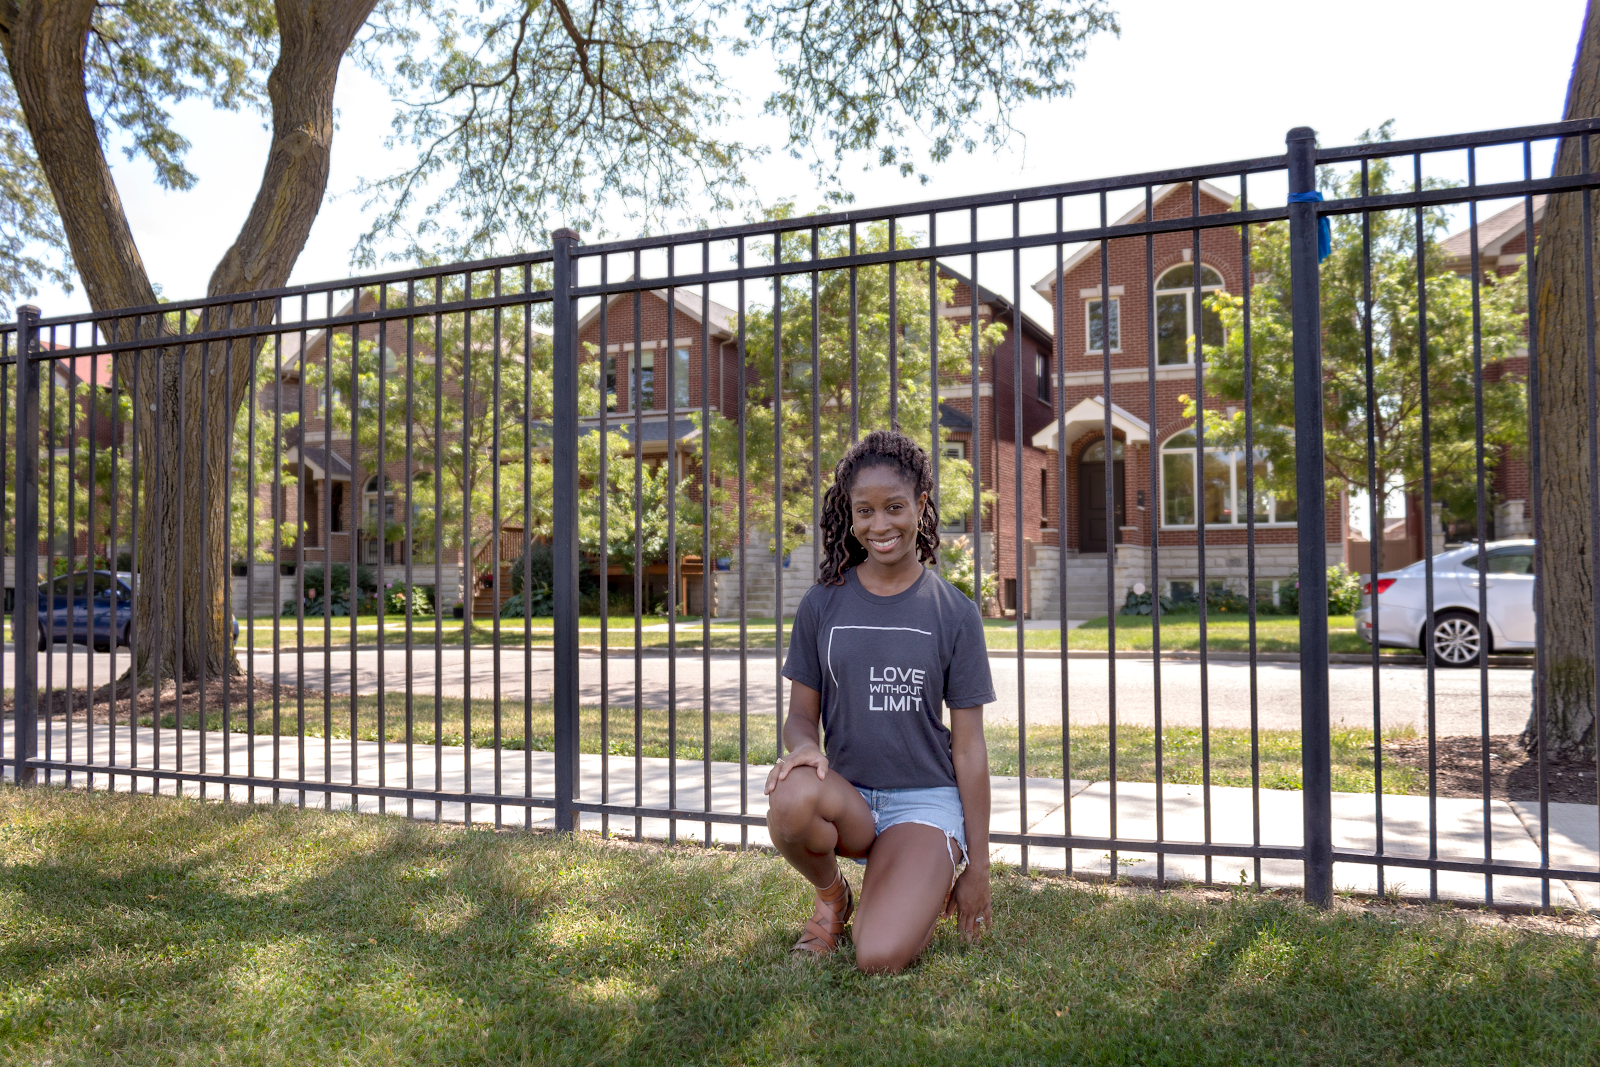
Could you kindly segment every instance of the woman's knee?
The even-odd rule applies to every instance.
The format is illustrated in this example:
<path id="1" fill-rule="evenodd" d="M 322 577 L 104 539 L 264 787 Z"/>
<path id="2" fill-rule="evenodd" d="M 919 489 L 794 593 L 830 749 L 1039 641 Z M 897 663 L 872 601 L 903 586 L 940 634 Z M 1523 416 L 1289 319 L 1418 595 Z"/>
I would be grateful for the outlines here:
<path id="1" fill-rule="evenodd" d="M 768 822 L 789 825 L 807 822 L 816 815 L 818 804 L 822 794 L 822 785 L 813 768 L 806 766 L 791 771 L 788 776 L 778 782 L 768 800 Z"/>
<path id="2" fill-rule="evenodd" d="M 855 962 L 858 970 L 867 974 L 892 974 L 903 970 L 916 960 L 918 947 L 895 943 L 870 937 L 862 938 L 857 934 L 854 938 L 856 953 Z"/>

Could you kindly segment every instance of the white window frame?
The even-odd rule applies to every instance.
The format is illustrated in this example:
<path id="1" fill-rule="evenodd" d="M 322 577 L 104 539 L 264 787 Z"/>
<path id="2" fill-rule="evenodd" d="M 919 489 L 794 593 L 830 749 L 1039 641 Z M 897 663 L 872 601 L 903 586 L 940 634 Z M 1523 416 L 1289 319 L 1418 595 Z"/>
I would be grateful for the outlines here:
<path id="1" fill-rule="evenodd" d="M 1084 299 L 1084 311 L 1086 355 L 1102 355 L 1104 350 L 1094 344 L 1092 333 L 1092 316 L 1093 306 L 1102 302 L 1102 298 L 1097 295 Z M 1109 299 L 1114 308 L 1111 315 L 1112 323 L 1111 354 L 1122 353 L 1120 342 L 1120 296 L 1112 295 Z"/>
<path id="2" fill-rule="evenodd" d="M 1193 441 L 1194 429 L 1191 425 L 1173 433 L 1160 446 L 1158 467 L 1160 478 L 1156 498 L 1161 529 L 1178 530 L 1195 530 L 1201 523 L 1168 523 L 1166 513 L 1167 456 L 1187 456 L 1192 460 L 1197 458 L 1193 444 L 1175 447 L 1172 442 L 1188 434 Z M 1248 523 L 1237 504 L 1244 491 L 1245 479 L 1242 471 L 1244 450 L 1208 445 L 1204 450 L 1207 455 L 1225 457 L 1230 469 L 1229 495 L 1234 504 L 1231 522 L 1205 522 L 1206 529 L 1243 528 Z M 1294 528 L 1298 522 L 1295 518 L 1280 520 L 1276 518 L 1276 494 L 1268 494 L 1268 519 L 1256 519 L 1255 528 Z M 1201 479 L 1203 464 L 1194 464 L 1191 489 L 1197 520 L 1204 506 Z"/>
<path id="3" fill-rule="evenodd" d="M 964 513 L 957 519 L 948 518 L 941 512 L 939 534 L 966 534 L 970 516 Z M 945 441 L 940 444 L 940 457 L 963 460 L 967 458 L 967 441 Z"/>
<path id="4" fill-rule="evenodd" d="M 684 409 L 690 407 L 690 388 L 689 375 L 691 359 L 691 349 L 680 345 L 672 350 L 674 382 L 678 395 L 674 397 L 673 404 L 674 409 Z"/>
<path id="5" fill-rule="evenodd" d="M 1179 288 L 1161 288 L 1161 280 L 1172 272 L 1186 266 L 1193 266 L 1192 261 L 1169 266 L 1156 281 L 1156 288 L 1152 294 L 1151 317 L 1150 321 L 1152 329 L 1159 331 L 1160 311 L 1160 301 L 1162 297 L 1182 295 L 1185 302 L 1185 316 L 1190 328 L 1188 338 L 1195 342 L 1187 344 L 1186 359 L 1183 363 L 1160 363 L 1158 354 L 1158 366 L 1193 366 L 1199 345 L 1200 326 L 1194 305 L 1194 289 L 1192 284 Z M 1221 270 L 1203 262 L 1199 265 L 1202 281 L 1207 270 L 1213 273 L 1219 278 L 1216 284 L 1202 284 L 1201 294 L 1223 291 L 1226 287 Z"/>

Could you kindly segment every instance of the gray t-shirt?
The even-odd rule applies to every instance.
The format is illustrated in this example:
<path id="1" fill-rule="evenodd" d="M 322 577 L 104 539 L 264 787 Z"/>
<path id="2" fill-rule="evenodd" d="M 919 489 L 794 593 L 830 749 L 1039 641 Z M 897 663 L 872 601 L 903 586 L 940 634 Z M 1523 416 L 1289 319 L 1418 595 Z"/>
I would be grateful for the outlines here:
<path id="1" fill-rule="evenodd" d="M 995 701 L 980 614 L 975 604 L 937 574 L 926 570 L 910 588 L 888 598 L 866 591 L 852 567 L 843 585 L 812 585 L 797 611 L 783 676 L 819 691 L 825 751 L 831 768 L 861 788 L 920 788 L 956 785 L 943 706 L 962 709 Z"/>

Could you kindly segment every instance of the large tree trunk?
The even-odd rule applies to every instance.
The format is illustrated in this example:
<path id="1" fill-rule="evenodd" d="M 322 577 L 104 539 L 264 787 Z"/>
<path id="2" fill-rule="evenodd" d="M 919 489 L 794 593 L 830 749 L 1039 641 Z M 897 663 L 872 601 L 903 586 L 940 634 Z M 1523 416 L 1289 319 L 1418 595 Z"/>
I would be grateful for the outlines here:
<path id="1" fill-rule="evenodd" d="M 1539 388 L 1540 483 L 1538 487 L 1543 536 L 1540 608 L 1545 639 L 1546 736 L 1552 758 L 1573 759 L 1594 754 L 1596 723 L 1592 552 L 1590 542 L 1590 494 L 1593 490 L 1589 468 L 1588 363 L 1582 205 L 1582 194 L 1560 194 L 1549 197 L 1538 247 L 1536 305 Z M 1600 11 L 1590 2 L 1570 82 L 1564 119 L 1600 116 Z M 1568 138 L 1558 148 L 1554 173 L 1567 176 L 1582 172 L 1580 139 Z M 1522 740 L 1531 751 L 1537 745 L 1537 721 L 1531 715 Z"/>
<path id="2" fill-rule="evenodd" d="M 224 595 L 229 572 L 224 537 L 229 515 L 225 479 L 235 415 L 247 394 L 254 344 L 154 348 L 118 358 L 118 373 L 132 395 L 142 486 L 138 534 L 140 587 L 134 617 L 134 670 L 141 678 L 214 676 L 236 670 Z M 39 158 L 51 185 L 79 274 L 95 312 L 152 305 L 156 300 L 99 143 L 86 100 L 82 60 L 96 0 L 30 0 L 19 7 L 0 1 L 0 38 Z M 279 0 L 276 9 L 280 39 L 279 59 L 267 82 L 273 115 L 273 137 L 258 194 L 239 236 L 211 275 L 208 296 L 244 293 L 284 285 L 307 237 L 325 192 L 333 131 L 333 97 L 339 63 L 376 0 Z M 216 309 L 187 331 L 262 323 L 272 315 L 271 304 L 242 303 Z M 147 315 L 105 319 L 104 333 L 122 339 L 172 333 L 172 322 Z"/>

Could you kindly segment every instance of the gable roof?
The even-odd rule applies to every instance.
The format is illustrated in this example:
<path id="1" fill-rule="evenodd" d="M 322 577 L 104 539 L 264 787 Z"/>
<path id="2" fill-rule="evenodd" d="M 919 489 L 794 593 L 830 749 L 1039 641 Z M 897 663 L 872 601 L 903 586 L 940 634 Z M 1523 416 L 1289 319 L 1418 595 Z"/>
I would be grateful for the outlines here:
<path id="1" fill-rule="evenodd" d="M 737 328 L 737 311 L 710 299 L 703 300 L 700 292 L 680 287 L 674 290 L 677 309 L 698 323 L 709 320 L 712 334 L 725 338 L 734 336 Z M 579 319 L 576 327 L 579 332 L 598 319 L 601 305 L 597 304 Z M 624 292 L 610 295 L 604 305 L 609 309 L 619 302 L 629 299 L 632 294 Z M 644 290 L 663 303 L 667 301 L 667 288 Z"/>
<path id="2" fill-rule="evenodd" d="M 1099 248 L 1099 241 L 1088 241 L 1063 262 L 1062 273 L 1063 278 Z M 1200 193 L 1231 207 L 1237 196 L 1205 180 L 1199 180 Z M 1154 191 L 1151 201 L 1152 209 L 1178 190 L 1189 188 L 1190 182 L 1176 182 L 1161 187 Z M 1112 223 L 1113 227 L 1141 221 L 1145 213 L 1145 204 L 1141 202 Z M 1056 272 L 1052 269 L 1031 287 L 1048 301 Z"/>
<path id="3" fill-rule="evenodd" d="M 982 286 L 975 286 L 981 304 L 987 304 L 993 307 L 994 321 L 999 322 L 1003 313 L 1008 320 L 1012 310 L 1012 303 L 1009 299 Z M 1021 318 L 1024 334 L 1048 346 L 1053 346 L 1053 333 L 1026 313 L 1022 311 Z M 971 279 L 940 261 L 940 272 L 960 284 L 972 286 Z"/>
<path id="4" fill-rule="evenodd" d="M 1032 437 L 1034 447 L 1051 450 L 1062 450 L 1083 435 L 1103 427 L 1106 413 L 1105 399 L 1101 394 L 1091 398 L 1085 398 L 1057 420 L 1052 420 Z M 1122 431 L 1128 443 L 1148 442 L 1149 438 L 1149 424 L 1114 402 L 1110 405 L 1112 429 Z M 1057 440 L 1064 427 L 1065 441 Z"/>
<path id="5" fill-rule="evenodd" d="M 1480 256 L 1499 256 L 1505 245 L 1524 233 L 1526 228 L 1526 206 L 1519 202 L 1478 223 L 1478 240 Z M 1441 249 L 1450 260 L 1471 262 L 1471 232 L 1470 228 L 1447 237 L 1441 244 Z M 1547 198 L 1544 193 L 1532 197 L 1533 216 L 1536 227 L 1543 220 Z"/>

